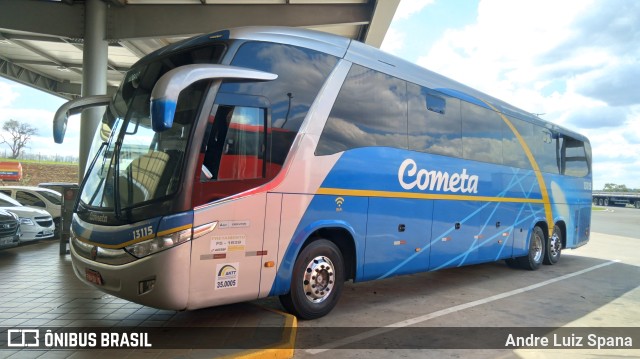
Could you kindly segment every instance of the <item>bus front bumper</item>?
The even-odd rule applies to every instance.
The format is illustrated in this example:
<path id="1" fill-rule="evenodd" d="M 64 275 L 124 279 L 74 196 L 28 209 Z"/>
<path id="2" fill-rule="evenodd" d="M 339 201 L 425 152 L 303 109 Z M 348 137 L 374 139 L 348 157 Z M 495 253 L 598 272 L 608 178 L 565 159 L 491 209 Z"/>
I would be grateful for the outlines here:
<path id="1" fill-rule="evenodd" d="M 191 242 L 188 241 L 179 245 L 126 264 L 118 265 L 103 264 L 80 256 L 74 247 L 70 245 L 73 269 L 77 277 L 83 282 L 111 295 L 144 305 L 160 309 L 175 310 L 183 310 L 187 307 L 189 288 L 189 268 L 191 248 Z"/>

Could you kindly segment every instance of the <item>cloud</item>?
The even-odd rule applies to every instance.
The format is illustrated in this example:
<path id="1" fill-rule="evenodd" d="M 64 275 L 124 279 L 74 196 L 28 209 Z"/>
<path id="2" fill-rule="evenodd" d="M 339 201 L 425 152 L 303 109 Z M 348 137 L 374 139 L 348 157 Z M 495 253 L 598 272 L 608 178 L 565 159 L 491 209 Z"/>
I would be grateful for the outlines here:
<path id="1" fill-rule="evenodd" d="M 594 188 L 607 181 L 615 181 L 640 189 L 640 178 L 627 169 L 630 163 L 640 162 L 640 100 L 636 82 L 640 77 L 640 8 L 640 2 L 620 0 L 606 1 L 544 1 L 480 0 L 476 21 L 461 27 L 448 29 L 416 62 L 421 65 L 533 113 L 540 113 L 543 119 L 565 126 L 591 138 L 594 161 Z"/>
<path id="2" fill-rule="evenodd" d="M 11 84 L 4 82 L 0 82 L 0 112 L 0 116 L 5 117 L 4 112 L 5 108 L 10 106 L 11 104 L 19 95 Z"/>
<path id="3" fill-rule="evenodd" d="M 381 45 L 381 50 L 393 54 L 397 53 L 400 49 L 404 48 L 405 44 L 406 34 L 394 28 L 389 28 Z"/>
<path id="4" fill-rule="evenodd" d="M 394 15 L 393 21 L 396 23 L 401 22 L 406 26 L 410 24 L 412 20 L 415 20 L 417 14 L 426 7 L 435 3 L 435 0 L 401 0 Z M 388 29 L 380 48 L 386 52 L 398 55 L 404 50 L 407 45 L 406 40 L 409 34 L 407 33 L 408 29 L 404 27 L 398 27 L 393 25 Z"/>
<path id="5" fill-rule="evenodd" d="M 627 106 L 636 104 L 640 104 L 640 93 L 637 82 L 640 77 L 640 61 L 636 59 L 623 64 L 610 65 L 598 70 L 589 73 L 576 79 L 576 92 L 605 102 L 611 106 Z"/>
<path id="6" fill-rule="evenodd" d="M 425 7 L 434 3 L 436 0 L 401 0 L 394 16 L 394 20 L 400 20 L 409 18 L 412 15 L 420 11 Z"/>
<path id="7" fill-rule="evenodd" d="M 627 143 L 633 146 L 632 148 L 636 149 L 640 149 L 640 111 L 640 106 L 633 106 L 631 112 L 627 117 L 627 122 L 625 125 L 625 130 L 622 134 L 623 138 L 627 141 Z M 636 152 L 639 162 L 640 160 L 640 150 Z"/>
<path id="8" fill-rule="evenodd" d="M 574 83 L 576 92 L 594 99 L 603 101 L 612 106 L 624 106 L 640 104 L 640 92 L 636 90 L 635 80 L 640 77 L 640 49 L 633 45 L 640 43 L 640 1 L 611 0 L 606 2 L 598 2 L 589 7 L 569 24 L 570 35 L 537 60 L 539 65 L 546 67 L 557 67 L 548 75 L 570 79 Z M 574 65 L 573 68 L 569 67 L 557 68 L 559 63 Z"/>
<path id="9" fill-rule="evenodd" d="M 29 106 L 20 105 L 16 105 L 24 95 L 22 91 L 24 86 L 7 81 L 0 81 L 0 125 L 5 122 L 12 119 L 24 123 L 30 124 L 38 129 L 38 133 L 32 137 L 26 147 L 28 153 L 56 154 L 63 155 L 78 156 L 79 131 L 80 123 L 79 118 L 71 118 L 68 123 L 67 134 L 64 144 L 60 145 L 54 143 L 52 133 L 52 121 L 55 113 L 55 109 L 51 109 L 43 108 L 29 101 Z M 8 150 L 8 146 L 5 144 L 0 145 L 0 155 L 5 153 L 4 150 Z M 51 96 L 49 95 L 43 94 L 43 96 Z"/>
<path id="10" fill-rule="evenodd" d="M 627 121 L 627 117 L 630 109 L 618 107 L 598 106 L 600 107 L 577 109 L 569 114 L 565 124 L 575 128 L 589 129 L 614 128 L 624 125 Z"/>
<path id="11" fill-rule="evenodd" d="M 572 23 L 573 35 L 565 42 L 560 45 L 569 52 L 585 48 L 603 48 L 616 55 L 626 56 L 630 51 L 638 52 L 637 48 L 630 47 L 629 44 L 638 44 L 640 40 L 640 2 L 624 0 L 608 0 L 598 2 L 586 8 L 585 12 Z"/>

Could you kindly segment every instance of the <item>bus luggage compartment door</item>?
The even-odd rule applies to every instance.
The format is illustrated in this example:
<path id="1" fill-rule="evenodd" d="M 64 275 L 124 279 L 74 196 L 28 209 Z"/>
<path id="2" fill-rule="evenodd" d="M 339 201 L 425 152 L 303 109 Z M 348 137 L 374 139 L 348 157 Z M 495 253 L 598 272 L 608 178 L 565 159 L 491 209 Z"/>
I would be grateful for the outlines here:
<path id="1" fill-rule="evenodd" d="M 429 200 L 411 199 L 383 198 L 371 197 L 369 204 L 364 273 L 366 279 L 377 279 L 396 275 L 426 271 L 429 266 L 429 243 L 431 239 L 431 221 L 433 209 L 433 201 Z"/>

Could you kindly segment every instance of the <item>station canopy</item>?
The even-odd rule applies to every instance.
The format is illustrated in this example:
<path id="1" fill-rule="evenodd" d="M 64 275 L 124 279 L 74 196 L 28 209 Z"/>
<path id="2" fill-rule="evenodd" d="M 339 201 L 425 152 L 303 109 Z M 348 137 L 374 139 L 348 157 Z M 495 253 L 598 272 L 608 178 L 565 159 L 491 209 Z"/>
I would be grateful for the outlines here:
<path id="1" fill-rule="evenodd" d="M 113 93 L 123 78 L 125 71 L 143 56 L 167 45 L 198 34 L 207 33 L 222 29 L 243 26 L 288 26 L 309 28 L 340 35 L 361 41 L 373 46 L 379 47 L 389 26 L 400 0 L 266 0 L 262 1 L 240 0 L 98 0 L 107 4 L 107 30 L 108 53 L 107 92 Z M 0 76 L 4 77 L 64 98 L 70 99 L 80 96 L 83 70 L 83 48 L 86 17 L 84 0 L 0 0 Z"/>

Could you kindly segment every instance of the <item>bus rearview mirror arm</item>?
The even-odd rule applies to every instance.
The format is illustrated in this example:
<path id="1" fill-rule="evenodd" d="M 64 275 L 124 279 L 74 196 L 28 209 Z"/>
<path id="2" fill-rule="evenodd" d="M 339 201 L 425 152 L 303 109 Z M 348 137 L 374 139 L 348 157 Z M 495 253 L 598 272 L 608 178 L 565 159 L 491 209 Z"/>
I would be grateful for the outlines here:
<path id="1" fill-rule="evenodd" d="M 150 109 L 152 126 L 154 131 L 159 132 L 166 130 L 172 127 L 178 99 L 180 92 L 190 85 L 201 80 L 206 80 L 225 79 L 245 81 L 269 81 L 274 80 L 279 76 L 275 74 L 251 69 L 231 66 L 210 64 L 193 64 L 178 67 L 167 72 L 158 80 L 154 86 L 151 94 Z"/>
<path id="2" fill-rule="evenodd" d="M 83 110 L 91 107 L 108 105 L 112 97 L 108 95 L 94 95 L 71 100 L 63 104 L 55 113 L 53 123 L 53 133 L 54 141 L 59 144 L 63 143 L 64 137 L 66 132 L 68 117 L 79 113 Z"/>

